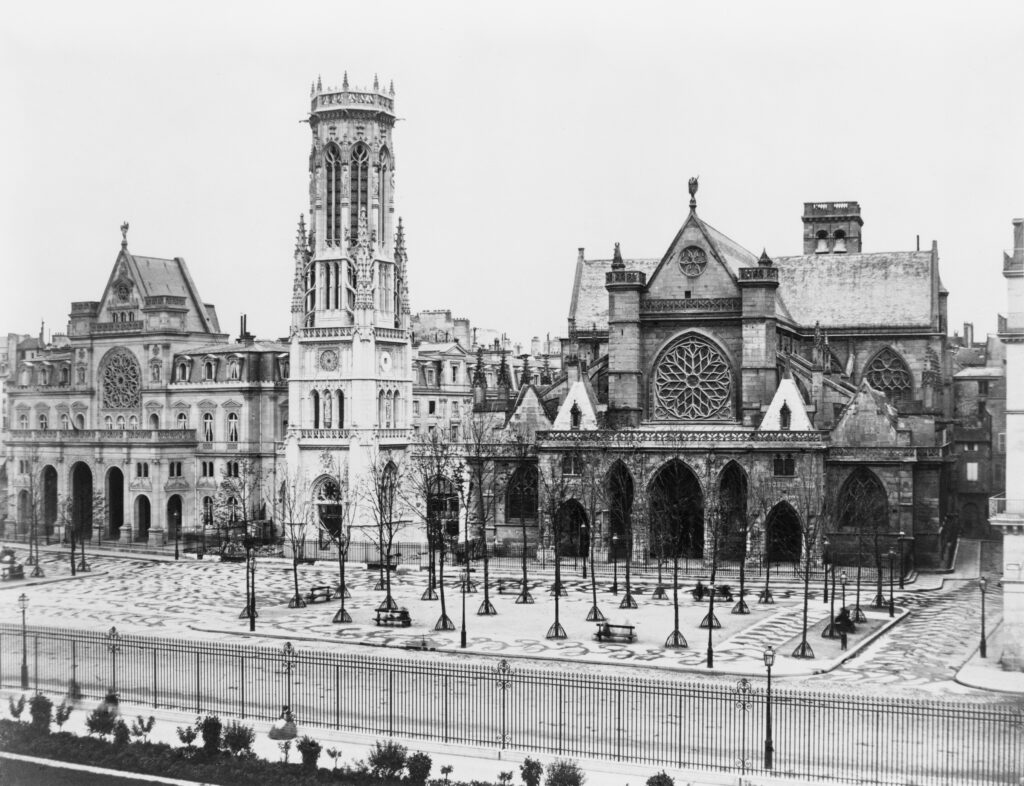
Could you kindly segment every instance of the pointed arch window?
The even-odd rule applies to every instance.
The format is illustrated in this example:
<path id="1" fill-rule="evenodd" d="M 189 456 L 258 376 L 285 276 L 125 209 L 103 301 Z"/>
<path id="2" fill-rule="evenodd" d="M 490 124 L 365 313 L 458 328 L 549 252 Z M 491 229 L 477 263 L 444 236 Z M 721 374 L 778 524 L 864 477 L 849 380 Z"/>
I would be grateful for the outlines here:
<path id="1" fill-rule="evenodd" d="M 886 394 L 893 403 L 908 399 L 912 390 L 912 380 L 908 366 L 896 352 L 887 347 L 877 354 L 868 365 L 865 374 L 865 378 L 872 387 Z"/>
<path id="2" fill-rule="evenodd" d="M 359 143 L 353 147 L 351 155 L 350 172 L 350 218 L 349 237 L 350 243 L 356 243 L 358 236 L 358 223 L 361 212 L 365 209 L 369 217 L 369 152 L 365 144 Z"/>
<path id="3" fill-rule="evenodd" d="M 313 417 L 313 428 L 320 428 L 320 400 L 319 393 L 315 390 L 310 393 L 311 406 Z"/>
<path id="4" fill-rule="evenodd" d="M 510 481 L 506 504 L 506 521 L 533 520 L 537 518 L 538 502 L 538 471 L 535 465 L 522 465 L 515 471 Z"/>
<path id="5" fill-rule="evenodd" d="M 378 242 L 384 244 L 386 240 L 386 236 L 390 181 L 391 157 L 386 147 L 381 149 L 379 163 L 379 197 L 377 234 Z"/>
<path id="6" fill-rule="evenodd" d="M 780 410 L 780 430 L 787 431 L 791 429 L 791 411 L 787 403 L 784 402 Z"/>
<path id="7" fill-rule="evenodd" d="M 343 193 L 343 166 L 341 153 L 337 146 L 332 143 L 327 146 L 324 153 L 325 195 L 326 243 L 330 246 L 340 247 L 342 243 L 342 231 L 341 208 Z"/>

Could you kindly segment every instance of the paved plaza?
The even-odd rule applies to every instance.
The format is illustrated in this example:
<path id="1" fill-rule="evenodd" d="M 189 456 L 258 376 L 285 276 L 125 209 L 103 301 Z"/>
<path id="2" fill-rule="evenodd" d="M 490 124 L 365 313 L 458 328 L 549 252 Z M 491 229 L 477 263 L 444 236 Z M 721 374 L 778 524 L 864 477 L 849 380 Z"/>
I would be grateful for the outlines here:
<path id="1" fill-rule="evenodd" d="M 531 578 L 532 605 L 515 605 L 517 587 L 505 576 L 492 578 L 491 600 L 499 614 L 489 617 L 476 615 L 484 594 L 480 590 L 466 595 L 467 650 L 460 649 L 461 602 L 457 568 L 446 571 L 447 611 L 457 630 L 435 632 L 441 602 L 421 600 L 428 573 L 406 565 L 393 575 L 393 593 L 398 604 L 409 609 L 412 625 L 407 628 L 378 628 L 373 620 L 384 593 L 373 589 L 378 574 L 359 564 L 347 565 L 346 578 L 353 595 L 345 604 L 354 621 L 350 626 L 333 624 L 337 600 L 291 610 L 292 574 L 289 560 L 260 559 L 257 574 L 258 629 L 251 635 L 246 619 L 240 619 L 245 581 L 244 565 L 188 556 L 179 561 L 160 557 L 89 556 L 92 571 L 71 579 L 66 553 L 43 550 L 44 580 L 1 585 L 0 622 L 21 622 L 13 597 L 19 586 L 29 596 L 29 624 L 103 631 L 115 625 L 121 632 L 210 641 L 244 641 L 279 647 L 285 638 L 302 648 L 357 651 L 366 646 L 385 647 L 389 655 L 414 658 L 527 659 L 543 667 L 600 672 L 645 669 L 685 672 L 688 678 L 763 673 L 762 652 L 770 644 L 779 652 L 774 673 L 782 680 L 807 687 L 852 689 L 861 692 L 985 695 L 954 680 L 957 671 L 976 651 L 980 628 L 980 596 L 974 581 L 923 575 L 903 592 L 896 590 L 896 619 L 867 607 L 874 588 L 864 586 L 861 601 L 869 618 L 849 639 L 849 652 L 841 652 L 839 641 L 821 638 L 830 613 L 819 585 L 811 587 L 809 641 L 817 657 L 811 661 L 790 657 L 800 638 L 803 588 L 794 583 L 773 583 L 774 605 L 757 605 L 758 585 L 748 585 L 750 615 L 731 615 L 732 603 L 716 600 L 715 613 L 723 626 L 712 633 L 716 669 L 706 669 L 707 630 L 697 627 L 709 608 L 706 600 L 697 603 L 690 594 L 694 579 L 684 579 L 680 594 L 680 629 L 689 644 L 687 649 L 666 649 L 663 643 L 672 629 L 672 600 L 652 600 L 653 584 L 645 580 L 636 585 L 638 609 L 618 609 L 625 587 L 620 575 L 618 596 L 610 593 L 606 576 L 599 576 L 598 605 L 611 622 L 635 625 L 638 639 L 632 644 L 595 641 L 596 623 L 584 621 L 592 603 L 590 585 L 577 571 L 565 570 L 566 596 L 560 599 L 560 618 L 568 637 L 561 641 L 544 637 L 554 618 L 551 568 Z M 337 564 L 323 562 L 299 567 L 299 589 L 338 582 Z M 988 592 L 986 616 L 990 631 L 1001 618 L 1000 592 Z M 853 586 L 847 585 L 847 604 L 853 604 Z"/>

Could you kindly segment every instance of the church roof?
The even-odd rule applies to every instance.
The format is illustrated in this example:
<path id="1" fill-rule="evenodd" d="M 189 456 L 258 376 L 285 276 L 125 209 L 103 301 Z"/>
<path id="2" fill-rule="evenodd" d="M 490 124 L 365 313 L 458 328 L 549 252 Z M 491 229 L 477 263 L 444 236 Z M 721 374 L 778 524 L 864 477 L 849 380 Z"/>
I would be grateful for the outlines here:
<path id="1" fill-rule="evenodd" d="M 931 251 L 854 254 L 818 254 L 775 258 L 774 262 L 779 271 L 779 298 L 797 324 L 810 326 L 820 322 L 822 328 L 856 326 L 930 326 L 932 322 L 932 290 L 933 260 Z"/>
<path id="2" fill-rule="evenodd" d="M 590 260 L 582 259 L 577 261 L 577 267 L 569 316 L 569 320 L 574 320 L 575 329 L 579 331 L 590 330 L 607 331 L 608 323 L 608 293 L 605 287 L 605 273 L 611 270 L 612 259 Z M 624 259 L 626 270 L 639 270 L 648 275 L 658 266 L 660 259 Z"/>
<path id="3" fill-rule="evenodd" d="M 198 357 L 208 355 L 226 355 L 257 352 L 288 353 L 290 346 L 288 342 L 256 340 L 251 342 L 242 343 L 234 342 L 220 342 L 200 345 L 176 351 L 175 356 L 187 355 Z"/>

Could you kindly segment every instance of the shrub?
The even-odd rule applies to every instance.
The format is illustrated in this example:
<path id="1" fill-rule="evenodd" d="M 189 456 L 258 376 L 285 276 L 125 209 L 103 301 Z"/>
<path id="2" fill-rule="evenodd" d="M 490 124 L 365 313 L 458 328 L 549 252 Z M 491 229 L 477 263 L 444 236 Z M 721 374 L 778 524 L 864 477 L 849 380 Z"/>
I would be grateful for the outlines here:
<path id="1" fill-rule="evenodd" d="M 116 709 L 112 711 L 107 703 L 102 703 L 93 710 L 87 718 L 86 723 L 87 730 L 90 735 L 95 734 L 102 737 L 113 733 L 117 717 Z"/>
<path id="2" fill-rule="evenodd" d="M 565 760 L 558 760 L 548 766 L 547 773 L 545 780 L 545 786 L 583 786 L 585 779 L 585 775 L 576 762 Z"/>
<path id="3" fill-rule="evenodd" d="M 342 755 L 340 750 L 334 747 L 327 749 L 326 753 L 332 760 L 332 770 L 337 770 L 338 758 Z"/>
<path id="4" fill-rule="evenodd" d="M 59 705 L 54 714 L 54 720 L 58 726 L 58 728 L 62 730 L 63 725 L 69 718 L 73 708 L 71 704 L 66 700 Z"/>
<path id="5" fill-rule="evenodd" d="M 152 730 L 156 719 L 152 716 L 145 720 L 140 714 L 136 720 L 132 722 L 131 731 L 132 736 L 139 738 L 144 742 L 148 742 L 148 735 Z"/>
<path id="6" fill-rule="evenodd" d="M 538 760 L 526 757 L 520 767 L 521 778 L 525 786 L 539 786 L 543 772 L 543 766 Z"/>
<path id="7" fill-rule="evenodd" d="M 32 729 L 37 733 L 48 734 L 50 730 L 50 726 L 53 704 L 51 700 L 41 693 L 36 692 L 29 701 L 30 714 L 32 719 L 31 724 Z"/>
<path id="8" fill-rule="evenodd" d="M 118 718 L 115 723 L 113 730 L 113 742 L 118 746 L 130 744 L 131 737 L 129 728 L 123 719 Z"/>
<path id="9" fill-rule="evenodd" d="M 441 767 L 440 771 L 444 778 L 444 782 L 446 785 L 449 781 L 449 776 L 453 771 L 453 765 L 446 765 Z"/>
<path id="10" fill-rule="evenodd" d="M 70 679 L 68 683 L 67 698 L 71 703 L 76 702 L 82 698 L 82 692 L 79 683 L 74 679 Z"/>
<path id="11" fill-rule="evenodd" d="M 432 767 L 432 761 L 430 756 L 422 752 L 416 752 L 408 757 L 406 761 L 407 777 L 408 782 L 414 786 L 425 786 L 430 774 Z"/>
<path id="12" fill-rule="evenodd" d="M 222 724 L 218 716 L 214 715 L 208 715 L 197 719 L 196 726 L 203 740 L 203 748 L 206 753 L 213 754 L 217 752 L 221 746 L 221 740 Z"/>
<path id="13" fill-rule="evenodd" d="M 26 705 L 26 700 L 23 694 L 16 702 L 13 697 L 9 697 L 9 710 L 12 717 L 16 720 L 20 720 L 20 717 Z"/>
<path id="14" fill-rule="evenodd" d="M 371 772 L 376 777 L 386 779 L 397 779 L 406 765 L 407 748 L 393 741 L 389 740 L 383 743 L 377 741 L 367 757 Z"/>
<path id="15" fill-rule="evenodd" d="M 104 702 L 113 713 L 116 716 L 119 712 L 119 695 L 113 691 L 108 691 L 105 696 Z"/>
<path id="16" fill-rule="evenodd" d="M 302 758 L 302 762 L 303 766 L 309 769 L 316 769 L 319 758 L 322 748 L 321 744 L 311 737 L 306 735 L 297 740 L 296 747 Z"/>
<path id="17" fill-rule="evenodd" d="M 512 771 L 503 771 L 498 774 L 498 781 L 501 786 L 510 786 L 514 776 Z"/>
<path id="18" fill-rule="evenodd" d="M 284 763 L 287 764 L 289 760 L 289 754 L 292 744 L 292 740 L 289 739 L 278 743 L 278 746 L 282 753 Z"/>
<path id="19" fill-rule="evenodd" d="M 660 772 L 650 777 L 646 782 L 646 786 L 674 786 L 674 779 L 663 770 Z"/>
<path id="20" fill-rule="evenodd" d="M 244 725 L 233 720 L 225 728 L 223 734 L 223 739 L 224 745 L 233 755 L 238 756 L 252 753 L 252 746 L 255 741 L 255 733 L 253 727 Z"/>
<path id="21" fill-rule="evenodd" d="M 180 741 L 185 745 L 187 749 L 191 750 L 198 735 L 196 728 L 190 725 L 191 726 L 177 727 L 177 735 Z"/>

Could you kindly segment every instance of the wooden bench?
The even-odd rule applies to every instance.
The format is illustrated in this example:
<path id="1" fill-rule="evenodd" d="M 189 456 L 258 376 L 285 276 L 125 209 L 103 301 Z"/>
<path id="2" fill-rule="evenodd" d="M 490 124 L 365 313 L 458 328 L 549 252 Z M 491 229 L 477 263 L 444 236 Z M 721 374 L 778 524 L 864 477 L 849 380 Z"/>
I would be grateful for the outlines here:
<path id="1" fill-rule="evenodd" d="M 394 611 L 378 611 L 376 614 L 376 626 L 395 626 L 408 627 L 412 624 L 407 608 L 401 608 Z"/>
<path id="2" fill-rule="evenodd" d="M 598 623 L 595 638 L 599 641 L 612 641 L 617 640 L 631 642 L 636 641 L 635 626 L 631 625 L 610 624 L 611 623 Z"/>
<path id="3" fill-rule="evenodd" d="M 327 602 L 331 600 L 333 596 L 331 587 L 326 585 L 322 586 L 312 586 L 306 596 L 307 603 Z"/>
<path id="4" fill-rule="evenodd" d="M 0 581 L 5 581 L 19 579 L 24 579 L 24 567 L 20 564 L 4 564 L 0 569 Z"/>
<path id="5" fill-rule="evenodd" d="M 719 585 L 715 587 L 715 593 L 718 598 L 731 603 L 734 599 L 731 591 L 731 587 L 727 585 Z M 709 595 L 711 589 L 707 586 L 700 583 L 690 592 L 695 600 L 700 601 Z"/>
<path id="6" fill-rule="evenodd" d="M 367 570 L 380 570 L 383 566 L 389 571 L 393 571 L 397 569 L 401 554 L 392 554 L 386 566 L 384 564 L 384 560 L 379 560 L 367 563 Z"/>

